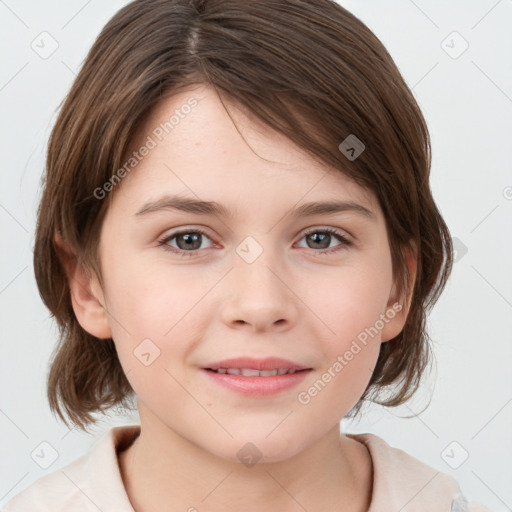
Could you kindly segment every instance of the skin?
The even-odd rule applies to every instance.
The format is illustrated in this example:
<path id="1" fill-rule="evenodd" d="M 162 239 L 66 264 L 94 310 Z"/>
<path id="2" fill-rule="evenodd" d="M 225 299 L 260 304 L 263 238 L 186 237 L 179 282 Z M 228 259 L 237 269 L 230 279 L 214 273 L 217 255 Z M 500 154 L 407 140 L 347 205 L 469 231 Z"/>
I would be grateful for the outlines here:
<path id="1" fill-rule="evenodd" d="M 83 328 L 98 338 L 113 338 L 123 368 L 138 398 L 142 434 L 118 457 L 125 488 L 136 511 L 270 510 L 315 512 L 323 510 L 362 511 L 369 507 L 372 490 L 372 462 L 365 445 L 339 433 L 339 422 L 363 394 L 376 363 L 380 345 L 398 335 L 406 323 L 406 306 L 305 406 L 297 400 L 298 393 L 308 389 L 350 346 L 357 335 L 397 303 L 384 217 L 375 197 L 337 171 L 322 165 L 288 140 L 231 105 L 229 111 L 247 142 L 242 138 L 213 90 L 200 86 L 160 102 L 132 141 L 136 151 L 156 127 L 193 96 L 199 104 L 125 177 L 115 191 L 102 228 L 99 248 L 104 284 L 75 266 L 70 284 L 74 311 Z M 210 382 L 200 368 L 213 361 L 241 356 L 286 358 L 314 369 L 299 386 L 270 397 L 247 397 Z M 143 216 L 134 215 L 145 203 L 166 193 L 221 203 L 236 212 L 228 218 L 165 209 Z M 352 211 L 295 219 L 286 215 L 304 201 L 351 200 L 373 211 L 375 220 Z M 197 254 L 183 256 L 166 250 L 158 241 L 184 227 L 190 234 L 201 228 L 208 236 L 199 237 Z M 304 233 L 311 227 L 317 233 L 332 227 L 354 243 L 346 247 L 333 235 L 327 243 L 330 253 L 319 254 L 326 248 Z M 253 263 L 247 263 L 235 250 L 248 235 L 254 238 L 264 251 Z M 161 353 L 149 366 L 143 365 L 133 352 L 148 337 Z M 258 463 L 250 468 L 239 462 L 236 452 L 249 441 L 263 454 Z M 177 236 L 166 244 L 185 253 L 187 245 Z"/>

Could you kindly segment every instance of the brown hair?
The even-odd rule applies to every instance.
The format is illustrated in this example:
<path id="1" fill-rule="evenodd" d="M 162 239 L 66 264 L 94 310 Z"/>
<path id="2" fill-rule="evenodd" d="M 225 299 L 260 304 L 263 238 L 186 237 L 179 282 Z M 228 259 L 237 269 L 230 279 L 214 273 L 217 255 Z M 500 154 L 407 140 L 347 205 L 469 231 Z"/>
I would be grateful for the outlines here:
<path id="1" fill-rule="evenodd" d="M 104 411 L 117 404 L 128 405 L 134 393 L 120 365 L 113 340 L 100 340 L 87 333 L 78 323 L 72 307 L 67 276 L 54 238 L 57 233 L 72 248 L 78 259 L 102 281 L 97 251 L 102 223 L 114 190 L 100 201 L 93 192 L 110 180 L 121 166 L 132 139 L 150 111 L 163 99 L 196 84 L 206 84 L 291 140 L 321 162 L 333 167 L 376 195 L 385 216 L 395 281 L 402 296 L 412 297 L 406 323 L 400 335 L 382 345 L 376 367 L 364 395 L 350 413 L 357 413 L 364 400 L 370 398 L 381 405 L 396 406 L 409 399 L 419 387 L 421 377 L 431 360 L 430 340 L 426 328 L 426 316 L 445 286 L 452 267 L 452 247 L 449 231 L 433 200 L 429 182 L 431 158 L 429 132 L 418 105 L 387 50 L 365 24 L 332 0 L 137 0 L 122 8 L 105 26 L 92 47 L 62 106 L 49 140 L 43 193 L 39 208 L 34 253 L 35 275 L 42 299 L 59 324 L 60 337 L 48 375 L 47 389 L 51 408 L 67 424 L 66 415 L 82 429 L 95 421 L 91 413 Z M 340 143 L 353 133 L 367 148 L 353 161 L 338 149 Z M 403 250 L 415 247 L 417 270 L 413 286 Z M 392 384 L 392 395 L 380 402 L 379 393 Z"/>

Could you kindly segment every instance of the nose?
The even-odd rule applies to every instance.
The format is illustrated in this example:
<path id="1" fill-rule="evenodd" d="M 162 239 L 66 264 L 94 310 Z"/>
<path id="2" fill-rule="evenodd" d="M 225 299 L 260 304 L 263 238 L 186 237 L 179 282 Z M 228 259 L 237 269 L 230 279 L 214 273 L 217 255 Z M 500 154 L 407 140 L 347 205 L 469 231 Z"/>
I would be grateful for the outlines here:
<path id="1" fill-rule="evenodd" d="M 234 268 L 227 277 L 226 290 L 226 297 L 222 311 L 222 319 L 230 328 L 244 329 L 251 332 L 283 332 L 290 329 L 297 321 L 299 300 L 293 292 L 293 283 L 290 283 L 290 274 L 276 263 L 276 258 L 270 256 L 270 251 L 265 251 L 254 261 L 249 263 L 237 254 L 234 255 Z"/>

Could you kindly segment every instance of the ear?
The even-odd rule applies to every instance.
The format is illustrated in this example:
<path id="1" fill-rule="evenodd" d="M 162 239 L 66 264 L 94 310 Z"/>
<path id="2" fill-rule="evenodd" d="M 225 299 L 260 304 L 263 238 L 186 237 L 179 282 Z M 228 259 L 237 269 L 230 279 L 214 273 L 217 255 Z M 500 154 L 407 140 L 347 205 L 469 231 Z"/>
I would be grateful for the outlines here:
<path id="1" fill-rule="evenodd" d="M 385 313 L 384 327 L 381 333 L 381 341 L 386 342 L 398 336 L 403 329 L 406 322 L 410 307 L 416 277 L 417 265 L 417 250 L 416 245 L 412 242 L 412 249 L 404 248 L 404 256 L 406 260 L 409 271 L 410 279 L 410 288 L 406 296 L 398 297 L 396 291 L 396 283 L 394 283 L 392 289 Z"/>
<path id="2" fill-rule="evenodd" d="M 60 260 L 64 267 L 67 277 L 73 310 L 79 323 L 85 331 L 94 336 L 101 339 L 107 339 L 112 337 L 107 310 L 102 289 L 97 279 L 92 272 L 87 272 L 83 265 L 79 264 L 75 253 L 68 244 L 63 241 L 59 233 L 56 233 L 54 240 L 56 245 Z"/>

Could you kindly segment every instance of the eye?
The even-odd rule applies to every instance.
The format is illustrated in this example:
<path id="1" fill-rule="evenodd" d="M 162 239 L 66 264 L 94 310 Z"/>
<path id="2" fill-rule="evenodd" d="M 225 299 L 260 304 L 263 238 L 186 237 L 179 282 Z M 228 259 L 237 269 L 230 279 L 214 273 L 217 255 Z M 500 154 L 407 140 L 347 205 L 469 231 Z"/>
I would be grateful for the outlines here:
<path id="1" fill-rule="evenodd" d="M 195 256 L 201 249 L 205 249 L 202 245 L 202 239 L 205 238 L 211 241 L 211 239 L 204 231 L 197 229 L 192 229 L 175 231 L 157 242 L 164 250 L 172 252 L 181 256 Z M 301 239 L 306 239 L 310 249 L 316 249 L 315 252 L 319 254 L 328 254 L 340 251 L 344 248 L 352 245 L 352 242 L 340 232 L 332 228 L 315 228 L 305 233 Z M 331 244 L 336 238 L 340 243 L 332 248 Z M 213 242 L 211 245 L 206 248 L 213 247 Z M 171 244 L 175 241 L 176 246 Z"/>
<path id="2" fill-rule="evenodd" d="M 332 228 L 315 228 L 305 233 L 302 239 L 306 239 L 310 246 L 309 248 L 318 249 L 323 249 L 319 251 L 315 251 L 321 254 L 328 254 L 340 251 L 344 248 L 352 245 L 352 242 L 340 232 Z M 340 243 L 332 249 L 331 242 L 336 238 Z"/>
<path id="3" fill-rule="evenodd" d="M 205 248 L 201 246 L 201 240 L 203 237 L 210 239 L 203 230 L 195 230 L 183 230 L 175 232 L 158 241 L 160 246 L 165 250 L 178 254 L 181 256 L 192 256 L 198 253 L 200 249 Z M 177 247 L 174 247 L 168 243 L 176 239 Z"/>

